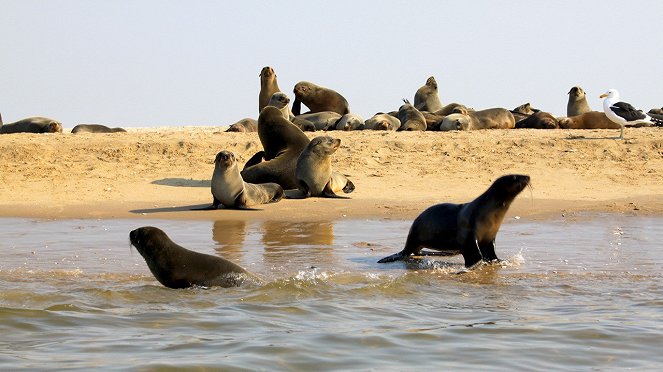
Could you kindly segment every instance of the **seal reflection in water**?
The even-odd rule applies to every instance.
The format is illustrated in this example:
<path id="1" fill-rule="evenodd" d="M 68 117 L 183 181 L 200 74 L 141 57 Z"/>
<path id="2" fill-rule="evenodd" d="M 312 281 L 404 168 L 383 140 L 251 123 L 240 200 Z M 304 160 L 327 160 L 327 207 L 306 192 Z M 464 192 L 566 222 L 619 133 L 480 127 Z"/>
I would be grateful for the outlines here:
<path id="1" fill-rule="evenodd" d="M 223 258 L 191 251 L 175 243 L 161 230 L 155 227 L 145 226 L 132 231 L 129 235 L 131 243 L 139 252 L 146 262 L 151 272 L 160 283 L 169 288 L 178 289 L 196 286 L 215 286 L 230 287 L 242 285 L 247 279 L 259 280 L 255 276 L 236 264 Z"/>
<path id="2" fill-rule="evenodd" d="M 412 254 L 419 254 L 422 248 L 429 248 L 440 251 L 442 255 L 449 255 L 462 254 L 465 262 L 465 267 L 470 268 L 483 261 L 488 262 L 499 261 L 495 251 L 495 238 L 510 204 L 521 191 L 530 184 L 530 177 L 526 175 L 507 175 L 499 178 L 481 195 L 471 202 L 462 204 L 447 203 L 434 205 L 423 212 L 414 220 L 409 232 L 404 249 L 400 252 L 384 258 L 377 262 L 382 263 L 407 259 Z"/>

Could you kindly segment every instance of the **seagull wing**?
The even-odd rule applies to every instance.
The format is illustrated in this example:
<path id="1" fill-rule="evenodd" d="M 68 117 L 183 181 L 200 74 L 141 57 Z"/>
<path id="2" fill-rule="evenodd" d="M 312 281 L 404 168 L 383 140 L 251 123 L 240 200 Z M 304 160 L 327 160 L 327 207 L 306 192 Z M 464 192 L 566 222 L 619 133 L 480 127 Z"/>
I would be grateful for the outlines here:
<path id="1" fill-rule="evenodd" d="M 616 115 L 624 119 L 628 122 L 645 119 L 646 115 L 642 111 L 637 109 L 630 104 L 625 102 L 618 102 L 613 104 L 610 108 Z"/>

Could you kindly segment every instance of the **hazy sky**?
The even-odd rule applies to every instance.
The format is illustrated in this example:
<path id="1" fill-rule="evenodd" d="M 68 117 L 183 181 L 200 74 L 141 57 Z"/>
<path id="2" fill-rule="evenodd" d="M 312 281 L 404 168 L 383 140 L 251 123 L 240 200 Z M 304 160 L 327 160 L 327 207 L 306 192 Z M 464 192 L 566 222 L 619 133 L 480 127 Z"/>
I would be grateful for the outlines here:
<path id="1" fill-rule="evenodd" d="M 478 109 L 494 107 L 512 108 L 526 102 L 557 115 L 565 115 L 568 89 L 578 84 L 587 91 L 591 108 L 601 110 L 599 95 L 609 88 L 619 89 L 623 100 L 645 110 L 663 105 L 663 1 L 338 1 L 178 1 L 0 0 L 0 111 L 6 124 L 29 116 L 47 116 L 61 121 L 66 128 L 82 123 L 130 126 L 181 125 L 222 125 L 258 115 L 259 72 L 263 66 L 272 66 L 276 71 L 280 88 L 291 97 L 294 83 L 305 80 L 337 90 L 349 100 L 351 110 L 367 118 L 379 111 L 396 110 L 404 97 L 412 100 L 415 92 L 431 74 L 438 80 L 442 103 L 459 102 Z"/>

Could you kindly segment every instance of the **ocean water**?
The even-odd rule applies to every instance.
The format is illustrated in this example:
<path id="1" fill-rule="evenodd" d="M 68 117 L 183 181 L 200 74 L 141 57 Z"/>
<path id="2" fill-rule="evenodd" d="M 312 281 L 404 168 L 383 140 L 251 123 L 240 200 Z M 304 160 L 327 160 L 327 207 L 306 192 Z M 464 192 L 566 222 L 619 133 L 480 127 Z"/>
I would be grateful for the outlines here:
<path id="1" fill-rule="evenodd" d="M 615 369 L 660 370 L 663 366 L 660 350 L 663 333 L 663 217 L 626 216 L 617 214 L 587 214 L 546 221 L 507 220 L 497 238 L 497 255 L 506 262 L 463 273 L 462 257 L 433 257 L 380 265 L 376 260 L 402 249 L 411 221 L 395 220 L 345 220 L 302 223 L 271 221 L 67 220 L 0 219 L 0 369 L 109 369 L 146 371 L 184 368 L 246 370 L 419 370 L 430 368 L 501 370 L 598 370 Z M 161 228 L 177 243 L 195 251 L 224 256 L 262 277 L 265 283 L 234 288 L 197 288 L 174 290 L 163 287 L 153 278 L 140 254 L 129 246 L 128 231 L 147 224 Z"/>

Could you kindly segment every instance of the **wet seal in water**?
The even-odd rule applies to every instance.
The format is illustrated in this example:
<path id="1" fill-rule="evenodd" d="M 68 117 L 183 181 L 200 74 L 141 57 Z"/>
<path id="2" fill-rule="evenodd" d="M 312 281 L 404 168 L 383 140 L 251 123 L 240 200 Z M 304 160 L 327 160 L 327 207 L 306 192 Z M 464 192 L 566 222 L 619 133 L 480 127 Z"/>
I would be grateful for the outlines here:
<path id="1" fill-rule="evenodd" d="M 260 279 L 235 263 L 220 257 L 191 251 L 173 242 L 160 228 L 145 226 L 131 231 L 129 235 L 131 244 L 135 247 L 145 260 L 148 267 L 156 279 L 163 285 L 169 288 L 178 289 L 199 286 L 207 287 L 214 286 L 230 287 L 239 286 L 248 280 L 259 283 Z"/>
<path id="2" fill-rule="evenodd" d="M 107 126 L 99 124 L 80 124 L 71 129 L 71 133 L 75 134 L 78 133 L 109 133 L 128 132 L 124 129 L 119 127 L 111 128 Z"/>
<path id="3" fill-rule="evenodd" d="M 1 117 L 0 118 L 0 134 L 29 133 L 62 133 L 62 124 L 55 120 L 44 117 L 31 117 L 20 120 L 13 123 L 2 124 Z"/>
<path id="4" fill-rule="evenodd" d="M 377 261 L 381 263 L 407 259 L 412 254 L 418 255 L 424 247 L 439 251 L 441 255 L 450 255 L 463 254 L 465 267 L 470 268 L 481 262 L 490 262 L 499 261 L 495 251 L 495 238 L 505 215 L 510 205 L 517 195 L 526 187 L 530 185 L 530 177 L 526 175 L 506 175 L 499 178 L 481 195 L 471 202 L 462 204 L 445 203 L 432 206 L 425 210 L 413 221 L 403 250 Z"/>
<path id="5" fill-rule="evenodd" d="M 284 192 L 283 188 L 276 183 L 267 183 L 255 184 L 244 182 L 240 173 L 235 155 L 231 152 L 227 151 L 220 151 L 215 158 L 215 168 L 212 176 L 211 185 L 211 190 L 213 197 L 212 205 L 202 210 L 217 209 L 220 204 L 228 208 L 249 209 L 253 206 L 263 204 L 277 202 L 282 199 Z"/>

